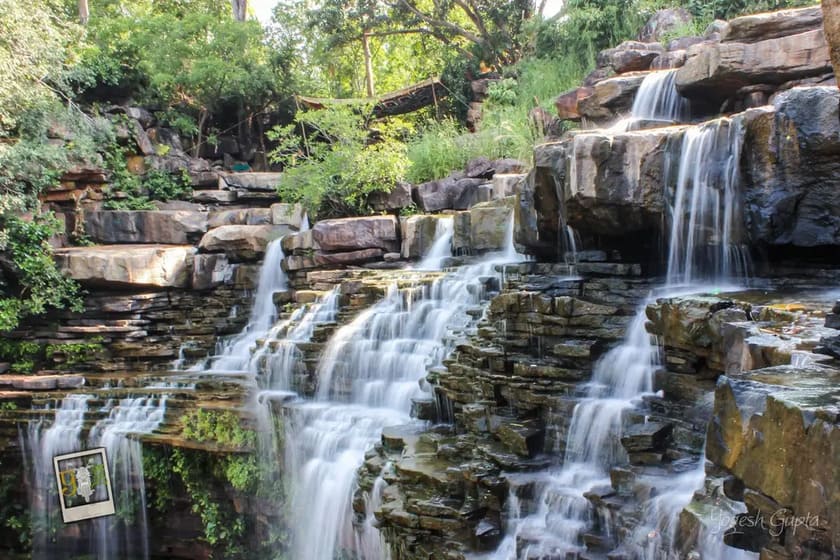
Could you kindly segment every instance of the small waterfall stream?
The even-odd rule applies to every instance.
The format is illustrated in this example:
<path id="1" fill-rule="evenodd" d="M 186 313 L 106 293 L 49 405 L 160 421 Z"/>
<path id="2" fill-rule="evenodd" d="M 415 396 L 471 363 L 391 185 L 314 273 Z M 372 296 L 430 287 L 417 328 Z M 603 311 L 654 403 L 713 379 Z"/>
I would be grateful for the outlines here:
<path id="1" fill-rule="evenodd" d="M 674 285 L 686 285 L 699 281 L 736 281 L 748 277 L 750 266 L 748 249 L 743 245 L 740 221 L 739 164 L 744 131 L 739 119 L 721 118 L 687 130 L 682 143 L 671 216 L 671 228 L 668 261 L 668 283 Z"/>
<path id="2" fill-rule="evenodd" d="M 107 455 L 117 515 L 95 519 L 91 523 L 92 534 L 88 542 L 74 540 L 74 546 L 84 546 L 77 554 L 87 554 L 99 560 L 109 560 L 114 558 L 145 559 L 149 557 L 145 490 L 141 444 L 134 436 L 149 433 L 155 430 L 164 418 L 166 407 L 166 396 L 115 399 L 107 400 L 99 410 L 90 409 L 89 402 L 95 398 L 87 394 L 70 394 L 62 400 L 52 423 L 47 426 L 44 421 L 30 423 L 28 430 L 20 432 L 21 447 L 24 451 L 26 472 L 30 478 L 30 502 L 33 532 L 33 557 L 46 560 L 67 558 L 68 552 L 60 538 L 53 543 L 53 534 L 67 528 L 60 520 L 60 511 L 56 504 L 57 491 L 52 459 L 55 455 L 104 446 Z M 83 438 L 85 425 L 90 415 L 102 416 L 90 429 L 85 442 Z"/>
<path id="3" fill-rule="evenodd" d="M 289 404 L 286 435 L 287 471 L 293 483 L 292 510 L 297 522 L 292 531 L 292 557 L 316 560 L 331 560 L 342 553 L 361 559 L 376 560 L 388 558 L 389 553 L 371 522 L 372 509 L 356 516 L 351 506 L 355 489 L 356 474 L 368 449 L 379 440 L 382 428 L 413 423 L 410 414 L 412 400 L 429 394 L 424 379 L 429 368 L 439 365 L 454 347 L 454 334 L 470 327 L 477 318 L 475 312 L 486 298 L 486 281 L 499 275 L 496 265 L 520 260 L 513 246 L 511 224 L 508 237 L 508 247 L 501 253 L 490 255 L 477 264 L 464 266 L 435 279 L 428 285 L 400 289 L 393 285 L 383 300 L 363 312 L 333 335 L 324 351 L 318 370 L 319 387 L 315 400 Z M 438 228 L 439 238 L 451 237 L 451 230 L 446 226 Z M 367 495 L 366 500 L 369 509 L 378 502 L 379 496 Z"/>
<path id="4" fill-rule="evenodd" d="M 275 326 L 277 314 L 273 299 L 274 293 L 288 289 L 288 278 L 280 266 L 285 257 L 280 237 L 268 243 L 260 273 L 248 323 L 240 334 L 231 338 L 221 340 L 217 347 L 216 355 L 209 360 L 209 364 L 197 364 L 192 370 L 197 371 L 232 372 L 241 371 L 251 371 L 252 359 L 251 349 L 259 339 L 264 338 Z"/>
<path id="5" fill-rule="evenodd" d="M 564 459 L 559 469 L 537 477 L 537 487 L 541 489 L 532 512 L 524 515 L 514 482 L 509 500 L 510 514 L 506 536 L 491 558 L 495 560 L 558 558 L 585 552 L 584 532 L 598 529 L 633 558 L 652 560 L 679 558 L 672 541 L 679 514 L 705 480 L 705 458 L 701 456 L 695 467 L 675 472 L 655 484 L 656 494 L 646 502 L 637 530 L 624 541 L 611 533 L 612 523 L 584 495 L 591 490 L 610 486 L 610 467 L 628 462 L 620 440 L 626 415 L 640 404 L 642 397 L 651 392 L 659 352 L 645 329 L 645 303 L 640 307 L 629 326 L 624 341 L 596 362 L 590 382 L 585 385 L 570 422 Z M 738 120 L 723 118 L 688 129 L 682 142 L 672 207 L 667 280 L 662 295 L 701 289 L 700 282 L 712 282 L 717 286 L 743 281 L 749 275 L 749 256 L 740 239 L 738 174 L 743 128 Z M 648 118 L 681 117 L 686 110 L 673 86 L 674 72 L 649 74 L 635 101 L 634 111 Z M 722 536 L 701 535 L 696 547 L 704 551 L 704 560 L 745 559 L 756 557 L 719 544 Z M 577 180 L 574 153 L 569 165 L 570 181 Z"/>
<path id="6" fill-rule="evenodd" d="M 511 213 L 504 250 L 486 255 L 479 263 L 441 272 L 443 261 L 450 257 L 454 223 L 448 215 L 438 219 L 434 241 L 417 268 L 437 277 L 418 275 L 415 285 L 388 287 L 385 297 L 332 334 L 322 354 L 317 371 L 318 387 L 314 400 L 300 398 L 295 380 L 303 367 L 299 344 L 311 340 L 316 326 L 336 321 L 339 292 L 333 291 L 279 321 L 273 299 L 274 292 L 287 289 L 287 280 L 279 265 L 284 256 L 278 240 L 268 246 L 249 322 L 241 334 L 219 344 L 217 355 L 195 369 L 212 373 L 247 373 L 256 379 L 252 405 L 258 420 L 260 464 L 269 470 L 282 461 L 291 507 L 291 557 L 312 560 L 333 560 L 337 555 L 350 554 L 359 559 L 380 560 L 390 556 L 372 520 L 384 479 L 365 496 L 365 514 L 352 511 L 357 470 L 385 427 L 410 424 L 423 425 L 409 417 L 413 399 L 432 398 L 424 381 L 428 369 L 440 364 L 453 348 L 456 336 L 476 323 L 490 286 L 496 289 L 502 280 L 497 265 L 523 260 L 513 245 L 513 217 Z M 276 418 L 277 413 L 284 417 L 282 460 Z"/>
<path id="7" fill-rule="evenodd" d="M 659 120 L 677 122 L 685 122 L 690 116 L 690 105 L 688 99 L 679 94 L 676 88 L 676 69 L 651 72 L 646 75 L 635 98 L 631 111 L 631 115 L 633 119 Z"/>

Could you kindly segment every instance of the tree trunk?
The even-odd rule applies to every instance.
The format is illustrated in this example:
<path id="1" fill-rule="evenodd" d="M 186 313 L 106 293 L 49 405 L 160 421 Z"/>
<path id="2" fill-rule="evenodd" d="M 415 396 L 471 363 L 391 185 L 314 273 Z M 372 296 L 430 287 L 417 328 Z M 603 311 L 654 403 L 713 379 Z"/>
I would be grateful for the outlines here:
<path id="1" fill-rule="evenodd" d="M 367 95 L 370 98 L 375 97 L 375 88 L 371 53 L 369 41 L 369 35 L 366 31 L 362 36 L 363 49 L 365 62 L 365 71 Z"/>
<path id="2" fill-rule="evenodd" d="M 206 109 L 202 108 L 199 113 L 199 117 L 197 125 L 198 131 L 195 145 L 193 149 L 193 157 L 198 158 L 200 157 L 202 145 L 204 141 L 204 137 L 203 133 L 205 128 L 209 113 Z"/>
<path id="3" fill-rule="evenodd" d="M 245 21 L 247 14 L 247 0 L 231 0 L 232 7 L 233 11 L 233 15 L 236 21 Z"/>
<path id="4" fill-rule="evenodd" d="M 88 23 L 89 17 L 89 11 L 88 0 L 78 0 L 78 7 L 79 19 L 82 24 L 85 25 Z"/>

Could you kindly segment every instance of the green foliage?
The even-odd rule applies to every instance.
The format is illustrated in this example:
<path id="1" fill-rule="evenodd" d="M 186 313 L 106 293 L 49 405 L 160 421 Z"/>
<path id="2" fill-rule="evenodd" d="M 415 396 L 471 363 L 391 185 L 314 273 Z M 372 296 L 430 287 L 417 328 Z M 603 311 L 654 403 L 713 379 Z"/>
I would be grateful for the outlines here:
<path id="1" fill-rule="evenodd" d="M 31 220 L 24 220 L 17 216 L 5 216 L 0 233 L 0 250 L 6 257 L 3 264 L 12 276 L 0 280 L 4 295 L 0 299 L 0 331 L 14 329 L 22 318 L 32 315 L 41 315 L 49 309 L 60 309 L 68 307 L 79 313 L 82 309 L 82 302 L 78 285 L 60 271 L 53 260 L 49 239 L 59 231 L 59 222 L 49 213 L 35 215 Z"/>
<path id="2" fill-rule="evenodd" d="M 180 174 L 176 175 L 160 170 L 153 170 L 146 174 L 143 180 L 144 187 L 148 190 L 149 196 L 152 200 L 166 201 L 170 200 L 181 199 L 191 193 L 191 188 L 189 175 L 186 169 L 182 169 Z"/>
<path id="3" fill-rule="evenodd" d="M 21 470 L 22 466 L 20 462 L 7 461 L 9 462 L 0 462 L 0 499 L 0 533 L 4 533 L 17 540 L 16 544 L 9 539 L 3 543 L 8 547 L 13 547 L 17 544 L 23 550 L 31 549 L 32 530 L 28 508 L 25 502 L 25 495 L 21 490 Z M 3 403 L 2 409 L 13 410 L 15 409 L 6 407 L 15 403 Z"/>
<path id="4" fill-rule="evenodd" d="M 107 197 L 105 204 L 106 208 L 113 210 L 152 210 L 156 208 L 152 201 L 165 201 L 184 198 L 191 193 L 190 179 L 186 169 L 182 169 L 179 174 L 174 174 L 161 170 L 151 170 L 141 177 L 129 171 L 127 167 L 125 150 L 113 144 L 106 155 L 106 166 L 110 172 L 110 183 L 106 193 Z"/>
<path id="5" fill-rule="evenodd" d="M 463 168 L 469 160 L 472 154 L 468 150 L 468 133 L 452 120 L 446 119 L 439 122 L 433 122 L 419 135 L 410 142 L 407 153 L 410 164 L 407 178 L 410 182 L 417 183 L 443 178 L 454 170 Z"/>
<path id="6" fill-rule="evenodd" d="M 30 2 L 3 1 L 0 5 L 0 66 L 3 70 L 0 86 L 0 137 L 7 135 L 18 127 L 20 117 L 32 109 L 53 102 L 59 97 L 67 97 L 71 92 L 67 82 L 70 67 L 74 57 L 72 46 L 80 33 L 80 28 L 61 19 L 55 3 L 47 0 L 34 0 Z"/>
<path id="7" fill-rule="evenodd" d="M 5 339 L 0 339 L 0 360 L 10 362 L 10 370 L 15 373 L 28 374 L 33 372 L 37 363 L 43 362 L 44 356 L 43 348 L 39 343 L 28 341 L 16 341 Z"/>
<path id="8" fill-rule="evenodd" d="M 60 369 L 64 369 L 86 364 L 101 354 L 104 349 L 101 337 L 96 337 L 89 342 L 79 343 L 69 343 L 47 344 L 45 348 L 45 354 L 47 358 L 52 360 Z"/>
<path id="9" fill-rule="evenodd" d="M 54 102 L 46 102 L 16 115 L 17 139 L 9 143 L 0 143 L 0 213 L 32 209 L 35 205 L 35 196 L 46 188 L 56 185 L 61 174 L 73 165 L 97 165 L 103 163 L 98 151 L 99 147 L 113 142 L 113 130 L 105 119 L 87 116 L 75 108 L 67 109 Z M 52 137 L 63 136 L 63 142 Z"/>
<path id="10" fill-rule="evenodd" d="M 256 435 L 254 431 L 242 429 L 238 415 L 228 411 L 219 411 L 200 409 L 190 411 L 181 417 L 180 421 L 183 427 L 183 436 L 187 439 L 202 442 L 212 442 L 225 446 L 230 446 L 238 448 L 252 447 L 256 441 Z"/>
<path id="11" fill-rule="evenodd" d="M 527 162 L 531 159 L 534 145 L 543 135 L 529 122 L 529 113 L 536 106 L 547 107 L 556 94 L 576 86 L 581 79 L 585 69 L 582 60 L 566 58 L 556 60 L 535 58 L 524 60 L 512 69 L 517 77 L 504 79 L 496 86 L 490 89 L 491 94 L 484 108 L 484 116 L 476 133 L 469 133 L 454 121 L 449 119 L 431 123 L 409 143 L 408 156 L 410 163 L 407 179 L 414 183 L 443 178 L 454 170 L 463 169 L 468 161 L 479 156 L 492 157 L 513 157 Z"/>
<path id="12" fill-rule="evenodd" d="M 487 94 L 489 102 L 499 105 L 516 105 L 518 99 L 517 82 L 514 78 L 506 78 L 497 82 L 490 84 Z"/>
<path id="13" fill-rule="evenodd" d="M 367 213 L 366 200 L 370 193 L 390 190 L 396 182 L 403 178 L 407 169 L 406 146 L 401 139 L 404 131 L 396 124 L 379 123 L 376 142 L 369 141 L 368 116 L 372 107 L 364 105 L 331 106 L 321 111 L 298 112 L 293 125 L 275 127 L 268 135 L 277 145 L 270 155 L 272 161 L 284 166 L 284 180 L 278 188 L 279 196 L 286 202 L 302 202 L 311 214 L 320 218 L 361 214 Z M 307 137 L 301 147 L 301 130 L 306 131 Z"/>
<path id="14" fill-rule="evenodd" d="M 214 557 L 235 559 L 244 557 L 246 548 L 254 549 L 253 545 L 246 546 L 247 530 L 246 519 L 232 508 L 232 501 L 223 490 L 226 484 L 235 491 L 247 494 L 253 493 L 259 475 L 255 458 L 251 455 L 219 455 L 200 451 L 175 448 L 158 448 L 144 447 L 143 454 L 144 477 L 149 481 L 149 505 L 162 514 L 171 508 L 181 485 L 191 501 L 191 510 L 200 517 L 204 528 L 204 540 L 215 549 Z"/>
<path id="15" fill-rule="evenodd" d="M 536 22 L 530 32 L 533 38 L 535 52 L 541 57 L 549 57 L 584 63 L 584 66 L 591 66 L 600 50 L 612 47 L 624 40 L 634 37 L 645 22 L 636 0 L 568 0 L 564 5 L 562 16 L 543 22 Z"/>

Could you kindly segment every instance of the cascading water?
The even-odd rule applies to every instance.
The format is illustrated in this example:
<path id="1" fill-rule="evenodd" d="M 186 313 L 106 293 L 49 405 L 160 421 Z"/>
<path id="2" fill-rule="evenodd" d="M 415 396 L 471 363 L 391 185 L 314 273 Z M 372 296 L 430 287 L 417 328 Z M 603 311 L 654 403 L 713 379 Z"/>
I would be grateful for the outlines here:
<path id="1" fill-rule="evenodd" d="M 633 119 L 658 120 L 680 122 L 686 121 L 690 116 L 690 105 L 688 99 L 679 94 L 676 88 L 676 70 L 664 70 L 649 73 L 645 77 L 635 97 L 631 111 L 631 115 Z"/>
<path id="2" fill-rule="evenodd" d="M 56 412 L 54 421 L 47 428 L 43 421 L 30 424 L 26 432 L 21 431 L 21 446 L 24 451 L 25 467 L 31 482 L 30 505 L 33 516 L 33 557 L 41 559 L 65 559 L 69 552 L 61 541 L 53 542 L 52 535 L 62 529 L 57 505 L 53 459 L 55 455 L 77 451 L 87 448 L 105 447 L 116 505 L 123 515 L 95 519 L 91 521 L 92 536 L 86 547 L 75 552 L 104 560 L 115 558 L 144 559 L 149 557 L 145 494 L 141 443 L 133 436 L 150 433 L 155 430 L 164 418 L 166 397 L 127 398 L 117 401 L 111 400 L 98 410 L 89 410 L 89 401 L 94 400 L 92 395 L 72 394 L 65 397 Z M 82 438 L 87 415 L 106 415 L 91 427 L 86 442 Z M 74 540 L 74 547 L 85 546 L 82 541 Z"/>
<path id="3" fill-rule="evenodd" d="M 57 492 L 53 463 L 54 456 L 79 450 L 80 438 L 88 409 L 88 401 L 94 397 L 86 394 L 72 394 L 66 396 L 55 411 L 53 423 L 47 426 L 44 419 L 29 423 L 26 429 L 19 428 L 19 436 L 25 475 L 29 478 L 27 485 L 32 532 L 33 558 L 48 560 L 66 557 L 51 541 L 51 536 L 61 526 L 60 511 L 56 498 Z"/>
<path id="4" fill-rule="evenodd" d="M 435 237 L 432 245 L 427 253 L 416 267 L 421 270 L 439 270 L 444 259 L 451 257 L 451 245 L 454 232 L 454 218 L 450 216 L 442 216 L 437 219 Z"/>
<path id="5" fill-rule="evenodd" d="M 624 343 L 608 352 L 595 366 L 592 381 L 585 386 L 583 399 L 575 406 L 569 430 L 567 447 L 562 467 L 541 484 L 542 491 L 537 503 L 537 510 L 527 517 L 513 519 L 508 534 L 492 558 L 498 560 L 563 557 L 567 553 L 583 552 L 582 534 L 594 520 L 591 504 L 583 495 L 593 487 L 610 484 L 609 467 L 627 459 L 619 440 L 621 434 L 624 414 L 635 407 L 643 395 L 651 391 L 656 349 L 645 329 L 644 304 L 629 327 Z"/>
<path id="6" fill-rule="evenodd" d="M 742 228 L 739 220 L 742 215 L 739 191 L 739 163 L 744 131 L 739 119 L 722 118 L 687 130 L 683 139 L 676 181 L 676 188 L 671 209 L 671 226 L 667 278 L 670 285 L 689 285 L 698 281 L 736 281 L 748 277 L 750 266 L 749 252 L 742 242 Z"/>
<path id="7" fill-rule="evenodd" d="M 542 488 L 535 512 L 523 517 L 514 496 L 507 536 L 492 557 L 496 560 L 562 557 L 584 551 L 583 533 L 595 523 L 608 531 L 610 523 L 596 518 L 597 513 L 584 494 L 593 488 L 610 484 L 609 471 L 611 466 L 626 462 L 627 458 L 619 440 L 625 415 L 639 404 L 641 397 L 652 392 L 652 378 L 657 355 L 656 348 L 645 329 L 645 305 L 642 305 L 630 325 L 623 343 L 606 354 L 595 366 L 592 379 L 574 410 L 568 433 L 566 452 L 561 468 L 537 485 Z M 738 176 L 743 129 L 739 120 L 721 119 L 687 130 L 682 144 L 673 209 L 665 294 L 673 295 L 676 286 L 691 286 L 700 281 L 735 282 L 746 277 L 749 271 L 748 253 L 740 243 Z M 637 558 L 656 560 L 673 553 L 672 538 L 680 511 L 687 505 L 705 477 L 702 456 L 696 468 L 688 473 L 674 476 L 659 488 L 659 495 L 645 504 L 644 516 L 636 531 L 623 546 Z M 680 112 L 679 103 L 667 91 L 674 85 L 672 72 L 646 77 L 647 86 L 639 95 L 634 110 L 650 112 L 652 119 L 658 111 Z M 697 545 L 707 548 L 708 560 L 721 560 L 733 551 L 727 547 L 709 548 L 714 540 L 708 537 Z M 569 167 L 570 181 L 576 181 L 575 157 L 573 153 Z"/>
<path id="8" fill-rule="evenodd" d="M 126 520 L 116 517 L 107 517 L 94 520 L 94 545 L 96 557 L 101 560 L 116 558 L 149 558 L 148 526 L 142 452 L 141 443 L 134 436 L 153 432 L 163 420 L 166 412 L 166 396 L 127 398 L 120 399 L 115 405 L 113 401 L 107 403 L 103 409 L 108 415 L 93 426 L 88 437 L 88 447 L 105 447 L 107 455 L 117 508 L 132 513 Z"/>
<path id="9" fill-rule="evenodd" d="M 248 366 L 251 361 L 251 351 L 258 339 L 264 338 L 275 325 L 277 313 L 273 298 L 274 293 L 286 290 L 288 286 L 288 278 L 280 266 L 285 257 L 280 237 L 268 244 L 258 280 L 257 287 L 248 323 L 243 331 L 238 335 L 220 343 L 217 349 L 216 356 L 210 359 L 209 364 L 199 364 L 193 369 L 200 371 L 232 372 L 239 371 L 250 371 Z"/>
<path id="10" fill-rule="evenodd" d="M 371 510 L 359 519 L 354 514 L 351 504 L 356 484 L 356 473 L 363 461 L 365 452 L 379 439 L 383 427 L 409 424 L 412 399 L 423 396 L 422 382 L 429 368 L 438 365 L 453 348 L 453 332 L 468 328 L 476 320 L 467 312 L 484 300 L 484 281 L 499 274 L 494 270 L 497 264 L 519 260 L 510 234 L 506 250 L 475 265 L 464 267 L 433 280 L 431 284 L 402 289 L 392 286 L 384 299 L 362 313 L 353 321 L 336 332 L 325 349 L 318 371 L 319 387 L 316 400 L 287 404 L 286 463 L 293 491 L 292 508 L 296 523 L 292 530 L 291 556 L 314 560 L 332 560 L 338 553 L 348 553 L 359 559 L 376 560 L 388 558 L 388 551 L 370 520 Z M 377 504 L 378 495 L 367 495 L 367 504 Z"/>

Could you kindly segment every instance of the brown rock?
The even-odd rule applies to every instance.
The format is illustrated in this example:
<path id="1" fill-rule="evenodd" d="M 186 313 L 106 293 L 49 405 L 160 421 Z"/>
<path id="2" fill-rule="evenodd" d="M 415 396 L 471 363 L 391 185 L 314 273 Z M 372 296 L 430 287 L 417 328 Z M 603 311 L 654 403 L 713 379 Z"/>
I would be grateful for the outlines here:
<path id="1" fill-rule="evenodd" d="M 197 250 L 191 246 L 153 245 L 101 245 L 102 246 L 64 248 L 56 250 L 54 254 L 57 263 L 70 277 L 83 283 L 97 285 L 167 287 L 186 287 L 190 284 L 193 256 Z"/>
<path id="2" fill-rule="evenodd" d="M 595 93 L 593 88 L 584 86 L 569 91 L 562 94 L 555 99 L 555 105 L 558 117 L 561 119 L 579 121 L 581 117 L 578 105 L 581 100 L 591 96 Z"/>
<path id="3" fill-rule="evenodd" d="M 230 260 L 236 262 L 240 261 L 257 260 L 263 255 L 269 242 L 290 232 L 288 226 L 258 225 L 227 225 L 215 228 L 206 233 L 199 244 L 199 249 L 203 252 L 224 252 Z"/>
<path id="4" fill-rule="evenodd" d="M 818 29 L 794 35 L 747 43 L 728 42 L 724 43 L 704 43 L 688 49 L 686 64 L 677 71 L 676 86 L 685 97 L 707 97 L 720 100 L 730 97 L 742 87 L 757 83 L 780 84 L 796 79 L 820 75 L 831 71 L 829 51 L 822 29 Z"/>
<path id="5" fill-rule="evenodd" d="M 730 20 L 721 34 L 721 42 L 733 42 L 750 43 L 793 35 L 822 28 L 823 22 L 823 14 L 820 6 L 810 6 L 810 7 L 747 15 Z"/>
<path id="6" fill-rule="evenodd" d="M 208 228 L 208 217 L 206 213 L 187 211 L 89 211 L 84 213 L 86 234 L 95 242 L 103 244 L 183 244 L 192 243 L 201 237 Z"/>
<path id="7" fill-rule="evenodd" d="M 398 251 L 398 222 L 394 216 L 373 216 L 364 217 L 326 220 L 318 222 L 313 228 L 313 238 L 323 252 L 344 252 L 375 248 L 390 252 Z"/>

